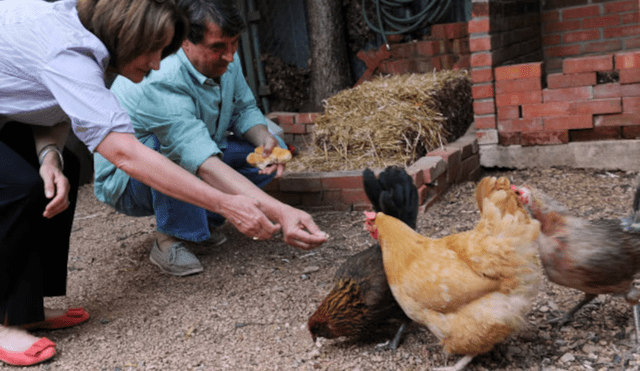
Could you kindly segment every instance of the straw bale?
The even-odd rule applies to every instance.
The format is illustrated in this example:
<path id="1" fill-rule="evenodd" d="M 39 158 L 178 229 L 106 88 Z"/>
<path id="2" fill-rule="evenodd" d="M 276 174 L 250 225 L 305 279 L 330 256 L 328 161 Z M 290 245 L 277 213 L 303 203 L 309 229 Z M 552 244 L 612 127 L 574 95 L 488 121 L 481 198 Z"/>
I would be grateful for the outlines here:
<path id="1" fill-rule="evenodd" d="M 447 70 L 434 73 L 382 76 L 353 88 L 342 91 L 324 101 L 325 111 L 315 122 L 313 141 L 308 149 L 295 158 L 287 167 L 292 171 L 329 171 L 362 169 L 366 167 L 381 168 L 390 165 L 409 165 L 430 151 L 458 138 L 466 131 L 472 121 L 471 83 L 467 72 Z"/>

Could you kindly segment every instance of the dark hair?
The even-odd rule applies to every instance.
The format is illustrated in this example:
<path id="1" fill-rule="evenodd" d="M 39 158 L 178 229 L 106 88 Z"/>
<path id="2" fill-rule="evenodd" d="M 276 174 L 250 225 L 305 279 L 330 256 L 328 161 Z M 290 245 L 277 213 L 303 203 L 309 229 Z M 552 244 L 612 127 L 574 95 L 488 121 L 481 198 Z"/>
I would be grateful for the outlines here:
<path id="1" fill-rule="evenodd" d="M 184 9 L 188 12 L 190 21 L 190 28 L 187 39 L 194 44 L 200 43 L 203 39 L 206 26 L 208 22 L 218 25 L 221 29 L 224 37 L 233 37 L 241 33 L 245 29 L 246 25 L 244 20 L 235 5 L 235 0 L 179 0 L 180 7 Z"/>
<path id="2" fill-rule="evenodd" d="M 174 0 L 78 0 L 77 7 L 78 15 L 84 27 L 98 37 L 107 48 L 110 54 L 109 67 L 118 68 L 130 62 L 142 54 L 160 49 L 169 29 L 174 27 L 174 36 L 170 43 L 162 52 L 162 58 L 174 53 L 179 49 L 187 34 L 189 27 L 189 22 L 186 14 L 178 6 Z"/>

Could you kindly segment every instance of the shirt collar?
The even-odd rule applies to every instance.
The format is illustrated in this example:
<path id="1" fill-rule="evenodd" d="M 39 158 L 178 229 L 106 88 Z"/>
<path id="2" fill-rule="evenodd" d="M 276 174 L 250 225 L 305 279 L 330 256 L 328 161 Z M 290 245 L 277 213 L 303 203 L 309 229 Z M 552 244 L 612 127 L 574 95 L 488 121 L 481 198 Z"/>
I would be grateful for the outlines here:
<path id="1" fill-rule="evenodd" d="M 186 67 L 188 71 L 196 81 L 198 81 L 200 85 L 215 86 L 219 85 L 213 79 L 206 76 L 199 72 L 192 64 L 181 47 L 177 53 L 178 57 L 182 64 Z"/>

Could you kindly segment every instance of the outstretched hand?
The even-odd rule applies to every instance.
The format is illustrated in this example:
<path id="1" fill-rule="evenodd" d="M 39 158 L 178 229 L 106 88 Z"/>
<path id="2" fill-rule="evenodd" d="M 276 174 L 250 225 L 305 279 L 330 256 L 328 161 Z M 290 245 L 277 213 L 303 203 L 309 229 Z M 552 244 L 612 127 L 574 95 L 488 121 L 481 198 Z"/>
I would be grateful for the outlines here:
<path id="1" fill-rule="evenodd" d="M 325 232 L 321 231 L 319 227 L 315 224 L 311 216 L 305 212 L 291 207 L 282 214 L 281 223 L 283 227 L 284 239 L 285 243 L 304 250 L 309 250 L 318 247 L 327 240 L 328 236 Z"/>

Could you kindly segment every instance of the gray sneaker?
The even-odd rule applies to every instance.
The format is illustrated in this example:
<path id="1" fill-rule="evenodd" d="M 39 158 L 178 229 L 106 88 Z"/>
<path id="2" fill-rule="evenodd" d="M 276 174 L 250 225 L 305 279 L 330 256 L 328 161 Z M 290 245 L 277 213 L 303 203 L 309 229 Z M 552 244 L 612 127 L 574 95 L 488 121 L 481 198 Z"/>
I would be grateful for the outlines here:
<path id="1" fill-rule="evenodd" d="M 160 250 L 156 239 L 150 254 L 150 261 L 159 267 L 163 272 L 177 276 L 185 276 L 201 272 L 203 271 L 203 267 L 197 258 L 184 246 L 183 242 L 179 242 L 172 245 L 166 253 Z"/>

